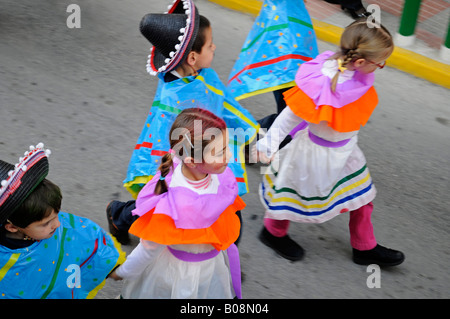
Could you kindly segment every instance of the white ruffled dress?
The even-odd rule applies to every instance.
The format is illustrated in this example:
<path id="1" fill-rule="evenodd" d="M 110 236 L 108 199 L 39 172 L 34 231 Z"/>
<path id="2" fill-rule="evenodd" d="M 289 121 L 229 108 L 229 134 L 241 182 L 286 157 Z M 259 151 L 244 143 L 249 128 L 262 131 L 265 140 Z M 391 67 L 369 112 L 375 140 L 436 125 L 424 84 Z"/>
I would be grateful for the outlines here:
<path id="1" fill-rule="evenodd" d="M 333 100 L 328 103 L 319 102 L 311 106 L 311 112 L 304 111 L 304 99 L 313 104 L 320 97 L 311 97 L 307 88 L 302 89 L 302 80 L 297 76 L 297 86 L 292 94 L 303 97 L 287 98 L 288 106 L 278 117 L 265 137 L 257 142 L 258 150 L 266 153 L 269 157 L 275 154 L 274 158 L 264 176 L 260 188 L 260 199 L 266 209 L 266 217 L 274 219 L 311 223 L 319 223 L 324 222 L 342 213 L 355 210 L 369 203 L 375 198 L 376 193 L 363 152 L 357 145 L 359 129 L 339 131 L 332 127 L 335 114 L 342 111 L 347 105 L 332 106 Z M 310 66 L 306 63 L 300 69 L 299 73 L 303 79 L 313 79 L 305 82 L 309 85 L 314 81 L 319 89 L 330 91 L 330 81 L 337 71 L 337 64 L 335 60 L 326 60 L 333 53 L 327 53 Z M 345 71 L 339 78 L 337 93 L 345 85 L 353 85 L 347 81 L 355 81 L 355 71 Z M 296 132 L 289 144 L 277 152 L 279 143 L 301 122 L 304 128 Z M 334 114 L 328 120 L 324 120 L 326 116 L 320 113 L 324 103 Z M 290 105 L 297 99 L 301 102 L 297 106 Z M 358 103 L 358 93 L 353 102 Z M 305 65 L 310 67 L 301 73 Z M 306 119 L 298 115 L 307 114 Z M 367 89 L 372 86 L 366 84 Z M 359 125 L 352 125 L 358 129 Z M 313 93 L 318 89 L 312 89 Z"/>
<path id="2" fill-rule="evenodd" d="M 230 271 L 230 244 L 238 251 L 234 243 L 239 233 L 240 222 L 235 212 L 246 205 L 236 205 L 238 189 L 233 172 L 228 168 L 220 175 L 211 175 L 211 181 L 205 189 L 194 188 L 186 179 L 181 171 L 181 165 L 177 165 L 165 179 L 169 187 L 168 192 L 158 195 L 153 194 L 154 187 L 160 176 L 159 172 L 144 188 L 139 195 L 134 213 L 141 216 L 129 230 L 141 238 L 138 245 L 127 258 L 126 262 L 116 270 L 117 275 L 125 279 L 121 295 L 124 299 L 197 299 L 230 299 L 237 296 Z M 191 255 L 213 253 L 213 257 L 200 261 L 191 262 L 180 259 L 174 255 L 173 250 Z M 224 214 L 228 216 L 225 223 L 222 219 Z M 228 227 L 233 227 L 234 231 L 230 231 Z M 221 237 L 220 232 L 226 234 Z M 142 229 L 138 228 L 141 223 Z M 232 208 L 223 213 L 228 208 Z"/>

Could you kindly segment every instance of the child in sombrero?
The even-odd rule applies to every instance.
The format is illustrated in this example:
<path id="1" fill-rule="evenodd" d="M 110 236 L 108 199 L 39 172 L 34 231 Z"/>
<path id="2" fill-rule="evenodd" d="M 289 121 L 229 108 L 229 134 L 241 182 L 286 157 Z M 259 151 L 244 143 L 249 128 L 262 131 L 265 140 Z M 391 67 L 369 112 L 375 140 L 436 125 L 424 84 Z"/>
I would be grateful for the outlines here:
<path id="1" fill-rule="evenodd" d="M 228 165 L 234 173 L 239 189 L 239 196 L 248 192 L 247 177 L 243 155 L 244 147 L 254 139 L 259 126 L 250 113 L 233 98 L 214 70 L 210 68 L 214 55 L 215 47 L 212 37 L 212 29 L 208 19 L 200 15 L 192 0 L 176 0 L 167 13 L 163 14 L 150 13 L 144 16 L 140 24 L 140 31 L 153 46 L 148 61 L 147 70 L 151 75 L 158 76 L 159 80 L 155 98 L 131 157 L 124 185 L 135 198 L 143 186 L 152 178 L 161 163 L 161 159 L 171 147 L 168 141 L 169 130 L 177 115 L 184 109 L 195 107 L 206 109 L 224 120 L 230 131 L 230 148 L 233 155 Z M 123 237 L 127 237 L 126 232 L 130 224 L 130 214 L 121 214 L 124 210 L 130 213 L 134 206 L 134 201 L 126 203 L 115 201 L 108 206 L 109 219 L 119 229 L 124 229 Z M 114 231 L 115 227 L 109 228 Z"/>
<path id="2" fill-rule="evenodd" d="M 0 299 L 75 299 L 93 298 L 104 283 L 104 279 L 116 266 L 124 261 L 125 257 L 118 244 L 96 224 L 88 219 L 60 211 L 62 196 L 59 187 L 45 178 L 49 170 L 48 160 L 49 150 L 45 150 L 43 144 L 39 143 L 36 147 L 32 146 L 19 160 L 18 164 L 14 165 L 0 160 Z"/>
<path id="3" fill-rule="evenodd" d="M 241 195 L 247 192 L 245 167 L 243 163 L 242 150 L 256 135 L 258 125 L 250 113 L 236 102 L 211 66 L 213 60 L 216 47 L 213 42 L 211 25 L 208 19 L 200 15 L 192 0 L 177 0 L 170 8 L 167 14 L 159 14 L 151 13 L 144 16 L 140 24 L 140 29 L 145 38 L 153 45 L 146 69 L 151 75 L 158 76 L 159 82 L 153 103 L 135 147 L 131 158 L 125 183 L 125 187 L 135 196 L 145 183 L 149 181 L 160 165 L 162 156 L 171 148 L 167 140 L 170 128 L 176 117 L 183 109 L 200 106 L 210 111 L 224 120 L 229 128 L 241 128 L 246 134 L 232 136 L 235 140 L 230 141 L 234 161 L 229 164 L 237 179 Z"/>

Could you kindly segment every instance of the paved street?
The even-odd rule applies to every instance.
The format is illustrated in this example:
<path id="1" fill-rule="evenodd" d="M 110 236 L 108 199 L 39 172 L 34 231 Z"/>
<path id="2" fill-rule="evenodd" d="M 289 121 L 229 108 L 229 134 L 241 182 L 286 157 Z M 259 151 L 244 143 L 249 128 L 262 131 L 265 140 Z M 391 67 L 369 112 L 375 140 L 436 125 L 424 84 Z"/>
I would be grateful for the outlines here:
<path id="1" fill-rule="evenodd" d="M 111 199 L 128 200 L 132 197 L 122 186 L 131 154 L 153 100 L 157 81 L 147 73 L 145 67 L 150 45 L 138 30 L 139 21 L 146 12 L 164 12 L 169 1 L 155 0 L 44 0 L 0 0 L 0 159 L 14 163 L 30 145 L 42 142 L 51 150 L 49 179 L 61 187 L 63 194 L 62 210 L 90 218 L 107 230 L 105 207 Z M 381 287 L 369 289 L 366 283 L 369 274 L 366 267 L 351 262 L 347 214 L 323 224 L 291 224 L 290 235 L 303 246 L 306 252 L 304 260 L 293 263 L 279 257 L 257 239 L 262 226 L 263 211 L 257 191 L 261 176 L 257 165 L 248 168 L 251 193 L 244 196 L 247 207 L 243 212 L 244 225 L 240 248 L 242 270 L 244 275 L 243 296 L 250 299 L 271 298 L 450 298 L 450 292 L 450 194 L 450 123 L 449 90 L 389 67 L 377 71 L 375 84 L 380 102 L 369 122 L 359 135 L 359 145 L 365 154 L 377 191 L 373 220 L 376 238 L 381 244 L 404 252 L 407 260 L 398 267 L 381 270 Z M 212 22 L 214 41 L 217 47 L 213 67 L 225 82 L 255 17 L 226 9 L 205 0 L 195 0 L 199 11 Z M 276 111 L 275 101 L 270 93 L 243 100 L 242 104 L 258 119 Z M 67 5 L 77 3 L 81 9 L 81 28 L 69 29 L 66 25 Z M 96 298 L 115 298 L 120 292 L 121 283 L 108 280 Z M 319 42 L 320 52 L 335 48 L 330 44 Z M 129 254 L 138 241 L 134 237 L 132 245 L 123 247 Z"/>

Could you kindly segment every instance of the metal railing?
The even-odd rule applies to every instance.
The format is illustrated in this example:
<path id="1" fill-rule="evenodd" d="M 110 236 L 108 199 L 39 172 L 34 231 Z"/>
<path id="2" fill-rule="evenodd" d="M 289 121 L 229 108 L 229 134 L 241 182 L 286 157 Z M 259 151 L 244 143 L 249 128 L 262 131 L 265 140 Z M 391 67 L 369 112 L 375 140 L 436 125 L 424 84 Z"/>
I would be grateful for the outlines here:
<path id="1" fill-rule="evenodd" d="M 415 40 L 415 31 L 419 15 L 422 0 L 405 0 L 398 33 L 396 39 L 397 44 L 403 46 L 408 46 L 413 44 Z M 450 61 L 450 18 L 449 21 L 446 36 L 441 46 L 440 55 L 443 60 Z"/>

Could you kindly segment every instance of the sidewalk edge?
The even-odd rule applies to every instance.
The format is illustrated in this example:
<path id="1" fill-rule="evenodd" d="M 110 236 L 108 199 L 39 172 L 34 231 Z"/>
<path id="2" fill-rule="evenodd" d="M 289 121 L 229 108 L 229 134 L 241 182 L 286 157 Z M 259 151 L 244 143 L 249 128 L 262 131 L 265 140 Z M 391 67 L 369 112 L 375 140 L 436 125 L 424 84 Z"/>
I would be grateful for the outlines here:
<path id="1" fill-rule="evenodd" d="M 387 65 L 442 86 L 446 88 L 450 89 L 450 65 L 442 63 L 406 49 L 396 46 L 394 52 L 388 60 Z M 323 41 L 338 45 L 343 28 L 324 22 L 312 18 L 313 25 L 317 38 Z M 230 9 L 257 16 L 262 5 L 261 1 L 255 0 L 247 0 L 244 2 L 241 0 L 209 0 L 209 1 Z"/>

